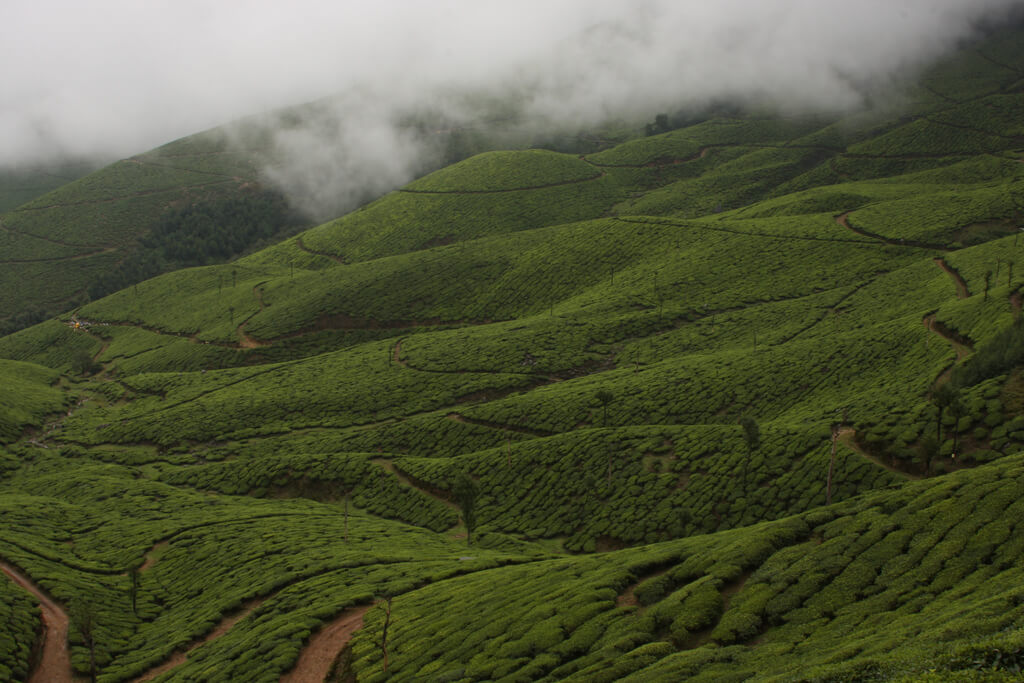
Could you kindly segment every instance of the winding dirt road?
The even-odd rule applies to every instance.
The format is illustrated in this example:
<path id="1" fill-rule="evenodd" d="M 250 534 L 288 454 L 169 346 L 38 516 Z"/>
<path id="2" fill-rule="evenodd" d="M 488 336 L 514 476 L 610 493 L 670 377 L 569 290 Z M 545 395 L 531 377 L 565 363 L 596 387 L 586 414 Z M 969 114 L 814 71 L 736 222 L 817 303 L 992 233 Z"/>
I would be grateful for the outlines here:
<path id="1" fill-rule="evenodd" d="M 964 299 L 969 298 L 970 294 L 966 283 L 957 270 L 951 266 L 943 258 L 939 257 L 932 260 L 943 270 L 948 274 L 953 281 L 957 291 L 957 295 L 959 299 Z"/>
<path id="2" fill-rule="evenodd" d="M 953 250 L 945 245 L 935 244 L 900 238 L 890 238 L 880 234 L 874 233 L 853 225 L 849 221 L 849 216 L 853 211 L 847 211 L 835 217 L 836 223 L 846 229 L 856 234 L 893 246 L 948 252 Z"/>
<path id="3" fill-rule="evenodd" d="M 327 624 L 311 638 L 299 657 L 294 668 L 280 678 L 280 683 L 322 683 L 327 676 L 335 660 L 357 630 L 362 627 L 364 616 L 373 605 L 366 605 L 345 609 L 338 618 Z"/>
<path id="4" fill-rule="evenodd" d="M 26 577 L 10 565 L 0 562 L 0 569 L 15 583 L 34 595 L 39 602 L 42 615 L 43 630 L 42 631 L 43 645 L 40 659 L 28 679 L 28 683 L 74 683 L 68 641 L 69 618 L 62 608 Z"/>
<path id="5" fill-rule="evenodd" d="M 218 638 L 226 633 L 237 623 L 246 617 L 262 604 L 263 599 L 258 598 L 248 602 L 236 613 L 221 620 L 215 628 L 205 636 L 193 642 L 185 649 L 174 652 L 168 659 L 134 679 L 132 683 L 140 683 L 151 680 L 173 669 L 182 664 L 187 660 L 190 653 L 197 648 Z"/>

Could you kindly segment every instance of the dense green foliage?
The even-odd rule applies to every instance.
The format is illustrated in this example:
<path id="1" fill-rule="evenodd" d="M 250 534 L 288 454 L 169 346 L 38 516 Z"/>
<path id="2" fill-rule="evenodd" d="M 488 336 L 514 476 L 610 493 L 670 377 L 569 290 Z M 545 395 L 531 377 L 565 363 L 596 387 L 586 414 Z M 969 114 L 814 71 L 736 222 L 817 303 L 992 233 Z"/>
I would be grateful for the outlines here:
<path id="1" fill-rule="evenodd" d="M 1016 680 L 1024 663 L 1024 534 L 1019 493 L 1024 484 L 1024 365 L 1020 318 L 1024 241 L 1020 240 L 1022 33 L 1013 30 L 948 58 L 906 96 L 906 109 L 829 119 L 718 111 L 666 132 L 672 120 L 659 115 L 646 136 L 582 156 L 541 150 L 487 152 L 440 169 L 353 212 L 230 263 L 222 262 L 287 224 L 283 205 L 265 194 L 228 188 L 244 163 L 215 132 L 185 139 L 61 188 L 90 217 L 101 195 L 110 224 L 87 243 L 75 241 L 69 206 L 43 198 L 4 217 L 2 238 L 18 258 L 57 258 L 68 275 L 47 282 L 56 300 L 78 290 L 100 258 L 114 274 L 152 261 L 192 265 L 136 284 L 0 339 L 0 488 L 0 559 L 17 567 L 61 606 L 91 609 L 99 681 L 116 683 L 167 667 L 158 680 L 280 680 L 321 629 L 358 629 L 346 648 L 334 644 L 338 680 L 801 680 Z M 24 679 L 40 625 L 31 599 L 6 582 L 0 585 L 0 678 Z M 136 201 L 159 204 L 148 238 L 127 229 Z M 74 668 L 89 670 L 88 635 L 75 627 L 69 635 Z M 138 264 L 109 249 L 116 236 L 140 241 Z M 253 150 L 266 143 L 256 126 L 243 138 Z"/>
<path id="2" fill-rule="evenodd" d="M 784 680 L 856 680 L 857 673 L 873 670 L 884 678 L 936 670 L 948 672 L 974 667 L 973 653 L 992 665 L 1000 648 L 1021 646 L 1021 543 L 1016 526 L 1021 504 L 1013 489 L 1023 472 L 1020 457 L 988 472 L 963 473 L 946 481 L 923 482 L 780 522 L 595 557 L 552 560 L 453 579 L 399 598 L 394 604 L 394 654 L 389 674 L 404 680 L 439 676 L 454 680 L 524 679 L 529 680 L 731 680 L 776 676 Z M 360 680 L 383 680 L 370 643 L 379 620 L 373 612 L 352 646 Z M 1009 658 L 1001 664 L 1010 673 L 1019 662 Z M 486 586 L 493 581 L 503 586 L 499 593 Z"/>
<path id="3" fill-rule="evenodd" d="M 0 375 L 4 379 L 0 385 L 0 443 L 10 443 L 18 439 L 27 427 L 40 427 L 46 415 L 60 410 L 68 400 L 67 394 L 50 385 L 56 381 L 58 374 L 44 367 L 15 361 L 0 360 Z"/>
<path id="4" fill-rule="evenodd" d="M 4 580 L 0 585 L 0 623 L 5 624 L 0 636 L 0 679 L 14 681 L 28 679 L 31 649 L 36 639 L 39 622 L 38 610 L 31 595 L 2 576 Z"/>
<path id="5" fill-rule="evenodd" d="M 220 263 L 263 244 L 274 238 L 283 238 L 304 224 L 305 220 L 289 208 L 283 197 L 273 192 L 245 190 L 231 196 L 209 200 L 164 212 L 146 234 L 139 239 L 137 247 L 129 251 L 117 267 L 103 273 L 88 285 L 89 298 L 96 299 L 164 272 L 185 267 Z"/>

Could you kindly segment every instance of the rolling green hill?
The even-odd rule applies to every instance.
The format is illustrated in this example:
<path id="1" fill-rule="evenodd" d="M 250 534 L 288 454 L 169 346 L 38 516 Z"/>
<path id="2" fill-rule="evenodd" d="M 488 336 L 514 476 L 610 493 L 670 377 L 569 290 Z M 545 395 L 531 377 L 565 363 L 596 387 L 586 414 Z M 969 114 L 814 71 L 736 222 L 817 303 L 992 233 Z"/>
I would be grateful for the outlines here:
<path id="1" fill-rule="evenodd" d="M 267 192 L 259 188 L 260 149 L 245 149 L 229 142 L 227 132 L 216 130 L 169 144 L 159 149 L 118 162 L 45 193 L 0 215 L 0 239 L 3 243 L 0 270 L 0 318 L 6 332 L 63 311 L 78 303 L 161 272 L 181 259 L 157 249 L 143 249 L 140 241 L 165 222 L 183 222 L 182 211 L 208 209 L 234 199 L 233 211 L 255 203 L 259 212 L 268 212 L 257 204 Z M 273 215 L 269 234 L 247 235 L 247 242 L 279 232 L 288 221 Z"/>
<path id="2" fill-rule="evenodd" d="M 324 680 L 313 660 L 333 663 L 332 680 L 491 681 L 702 681 L 1018 680 L 1024 661 L 1024 534 L 1019 527 L 1024 482 L 1023 163 L 1024 32 L 1018 28 L 964 49 L 930 71 L 899 113 L 834 120 L 755 113 L 719 117 L 582 156 L 545 150 L 495 150 L 437 170 L 359 209 L 232 262 L 181 269 L 136 284 L 0 339 L 0 564 L 53 599 L 42 609 L 68 613 L 71 666 L 102 681 L 279 680 L 290 671 Z M 0 678 L 25 679 L 39 635 L 37 600 L 13 583 L 1 583 Z M 198 152 L 171 170 L 144 156 L 107 169 L 102 180 L 145 166 L 155 200 L 205 187 L 200 176 L 228 172 Z M 42 206 L 53 242 L 63 238 L 60 208 Z M 61 190 L 89 196 L 92 175 Z M 30 226 L 31 205 L 3 218 Z M 67 261 L 94 259 L 65 244 Z"/>
<path id="3" fill-rule="evenodd" d="M 0 171 L 0 212 L 9 211 L 57 188 L 84 176 L 96 170 L 100 163 L 67 160 L 27 165 L 20 165 Z"/>
<path id="4" fill-rule="evenodd" d="M 13 332 L 154 276 L 185 267 L 224 262 L 277 242 L 313 224 L 304 207 L 309 199 L 296 189 L 287 200 L 273 180 L 294 165 L 288 135 L 336 129 L 348 103 L 343 95 L 239 120 L 165 145 L 96 170 L 84 163 L 68 163 L 52 169 L 17 169 L 0 174 L 0 335 Z M 477 159 L 463 171 L 474 177 L 485 175 L 495 184 L 518 182 L 494 172 L 504 168 L 502 144 L 522 149 L 531 139 L 503 118 L 490 121 L 492 103 L 464 103 L 484 116 L 482 125 L 468 131 L 428 109 L 403 116 L 395 125 L 425 150 L 417 166 L 425 172 L 484 150 L 497 149 L 486 169 Z M 434 189 L 428 176 L 406 188 L 410 205 L 395 208 L 404 215 L 437 211 L 442 216 L 481 208 Z M 582 161 L 560 167 L 551 154 L 517 171 L 528 176 L 541 173 L 541 185 L 559 185 L 564 178 L 587 179 L 599 172 Z M 331 185 L 343 181 L 333 178 L 318 190 L 327 195 L 338 194 L 346 206 L 376 198 L 379 190 Z M 578 135 L 542 141 L 547 145 L 572 150 L 589 150 L 611 142 L 595 143 Z M 513 207 L 517 196 L 510 194 L 498 209 L 527 224 L 537 221 L 537 208 L 522 210 Z M 584 201 L 615 190 L 600 184 L 579 189 Z M 365 247 L 378 256 L 383 245 L 373 236 Z M 400 251 L 420 246 L 396 235 Z M 561 195 L 553 191 L 549 203 L 559 203 Z M 576 214 L 571 209 L 559 215 L 567 220 Z M 311 233 L 305 240 L 316 246 L 318 238 Z M 441 234 L 439 244 L 452 238 Z"/>

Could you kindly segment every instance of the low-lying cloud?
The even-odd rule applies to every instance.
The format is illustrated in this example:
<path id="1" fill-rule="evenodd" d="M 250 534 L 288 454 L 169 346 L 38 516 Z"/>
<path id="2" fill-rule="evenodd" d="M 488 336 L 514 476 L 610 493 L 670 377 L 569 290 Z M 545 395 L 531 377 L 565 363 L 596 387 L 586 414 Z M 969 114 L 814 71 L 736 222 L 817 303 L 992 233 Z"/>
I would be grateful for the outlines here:
<path id="1" fill-rule="evenodd" d="M 791 110 L 849 110 L 862 106 L 866 91 L 913 72 L 975 33 L 980 21 L 998 21 L 1023 5 L 1022 0 L 721 0 L 531 0 L 497 4 L 466 0 L 341 2 L 259 0 L 210 3 L 202 0 L 100 0 L 88 3 L 54 0 L 9 0 L 0 29 L 5 64 L 0 93 L 0 165 L 11 166 L 64 156 L 125 156 L 243 116 L 330 96 L 338 105 L 309 126 L 281 131 L 276 138 L 280 161 L 268 174 L 280 185 L 317 207 L 337 203 L 339 195 L 352 201 L 404 182 L 422 167 L 427 149 L 399 123 L 418 107 L 427 107 L 455 122 L 473 113 L 455 93 L 502 99 L 524 120 L 579 129 L 612 118 L 649 120 L 656 113 L 728 99 L 771 100 Z"/>

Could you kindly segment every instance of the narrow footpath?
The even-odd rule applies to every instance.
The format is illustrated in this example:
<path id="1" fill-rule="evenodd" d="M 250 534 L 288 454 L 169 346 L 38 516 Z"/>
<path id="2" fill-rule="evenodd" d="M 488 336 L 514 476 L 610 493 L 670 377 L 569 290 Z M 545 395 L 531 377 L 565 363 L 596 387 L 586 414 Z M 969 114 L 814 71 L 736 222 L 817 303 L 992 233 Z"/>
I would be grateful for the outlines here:
<path id="1" fill-rule="evenodd" d="M 222 619 L 214 629 L 205 636 L 192 642 L 183 650 L 176 651 L 170 655 L 168 659 L 133 680 L 133 683 L 139 683 L 152 680 L 184 663 L 192 651 L 199 647 L 216 639 L 225 634 L 237 623 L 246 617 L 264 602 L 261 597 L 248 602 L 236 613 Z"/>
<path id="2" fill-rule="evenodd" d="M 966 283 L 957 270 L 951 266 L 942 257 L 938 257 L 933 260 L 938 266 L 952 278 L 957 290 L 958 299 L 964 299 L 969 298 L 970 294 Z"/>
<path id="3" fill-rule="evenodd" d="M 855 442 L 856 431 L 850 427 L 844 427 L 840 429 L 838 436 L 838 441 L 856 454 L 868 460 L 872 463 L 904 479 L 921 479 L 920 474 L 912 474 L 897 468 L 892 465 L 865 451 Z"/>
<path id="4" fill-rule="evenodd" d="M 851 232 L 883 243 L 892 246 L 922 249 L 947 252 L 952 251 L 951 248 L 945 245 L 935 244 L 914 240 L 890 238 L 852 225 L 849 221 L 849 216 L 853 211 L 848 211 L 835 217 L 836 223 Z"/>
<path id="5" fill-rule="evenodd" d="M 15 583 L 34 595 L 39 602 L 42 615 L 42 634 L 43 644 L 39 660 L 28 679 L 28 683 L 74 683 L 68 642 L 69 618 L 65 611 L 30 580 L 10 565 L 0 562 L 0 569 Z"/>

